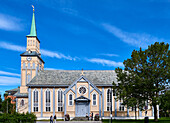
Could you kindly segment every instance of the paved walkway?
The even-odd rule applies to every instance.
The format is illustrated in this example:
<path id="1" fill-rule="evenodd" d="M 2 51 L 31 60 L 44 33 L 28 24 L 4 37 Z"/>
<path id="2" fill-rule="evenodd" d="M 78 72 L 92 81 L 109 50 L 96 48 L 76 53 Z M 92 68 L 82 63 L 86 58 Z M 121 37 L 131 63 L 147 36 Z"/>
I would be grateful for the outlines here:
<path id="1" fill-rule="evenodd" d="M 84 123 L 102 123 L 102 121 L 58 121 L 55 123 L 81 123 L 79 122 Z M 36 121 L 36 123 L 50 123 L 50 121 Z M 53 121 L 53 123 L 54 123 L 54 122 Z"/>

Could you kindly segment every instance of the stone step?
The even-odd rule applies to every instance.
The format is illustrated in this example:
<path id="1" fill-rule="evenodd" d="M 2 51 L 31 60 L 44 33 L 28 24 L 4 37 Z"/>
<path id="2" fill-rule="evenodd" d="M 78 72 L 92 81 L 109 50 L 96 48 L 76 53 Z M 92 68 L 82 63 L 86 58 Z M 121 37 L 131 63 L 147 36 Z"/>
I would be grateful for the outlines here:
<path id="1" fill-rule="evenodd" d="M 88 118 L 86 117 L 75 117 L 71 120 L 74 121 L 88 121 Z"/>

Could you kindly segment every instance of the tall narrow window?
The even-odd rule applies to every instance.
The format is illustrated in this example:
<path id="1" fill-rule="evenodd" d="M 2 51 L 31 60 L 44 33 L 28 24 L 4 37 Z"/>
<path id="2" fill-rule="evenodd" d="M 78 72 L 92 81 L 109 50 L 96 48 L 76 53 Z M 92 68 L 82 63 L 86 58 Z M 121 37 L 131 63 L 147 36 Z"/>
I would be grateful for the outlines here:
<path id="1" fill-rule="evenodd" d="M 28 63 L 28 69 L 30 69 L 30 63 Z"/>
<path id="2" fill-rule="evenodd" d="M 120 102 L 119 105 L 119 111 L 124 111 L 124 105 L 122 105 L 123 101 L 122 100 L 118 101 Z"/>
<path id="3" fill-rule="evenodd" d="M 27 83 L 29 83 L 31 79 L 31 77 L 29 73 L 27 76 Z"/>
<path id="4" fill-rule="evenodd" d="M 35 41 L 33 39 L 33 46 L 35 46 Z"/>
<path id="5" fill-rule="evenodd" d="M 93 104 L 94 106 L 97 105 L 96 100 L 96 94 L 93 94 Z"/>
<path id="6" fill-rule="evenodd" d="M 33 92 L 33 110 L 34 112 L 38 112 L 38 92 L 36 88 Z"/>
<path id="7" fill-rule="evenodd" d="M 63 93 L 61 89 L 59 89 L 58 92 L 58 111 L 61 112 L 63 111 Z"/>
<path id="8" fill-rule="evenodd" d="M 73 104 L 73 94 L 71 92 L 69 95 L 69 106 L 72 106 Z"/>
<path id="9" fill-rule="evenodd" d="M 23 65 L 23 69 L 27 68 L 26 67 L 24 62 Z"/>
<path id="10" fill-rule="evenodd" d="M 35 69 L 35 65 L 34 61 L 32 65 L 33 67 L 31 68 Z"/>
<path id="11" fill-rule="evenodd" d="M 109 88 L 107 91 L 107 111 L 110 111 L 111 109 L 111 90 Z"/>
<path id="12" fill-rule="evenodd" d="M 46 112 L 50 112 L 50 105 L 51 107 L 50 102 L 51 102 L 50 95 L 50 90 L 48 88 L 45 93 L 46 97 L 46 101 L 45 99 L 46 103 L 45 101 Z"/>
<path id="13" fill-rule="evenodd" d="M 23 106 L 24 106 L 24 99 L 22 99 L 20 105 Z"/>

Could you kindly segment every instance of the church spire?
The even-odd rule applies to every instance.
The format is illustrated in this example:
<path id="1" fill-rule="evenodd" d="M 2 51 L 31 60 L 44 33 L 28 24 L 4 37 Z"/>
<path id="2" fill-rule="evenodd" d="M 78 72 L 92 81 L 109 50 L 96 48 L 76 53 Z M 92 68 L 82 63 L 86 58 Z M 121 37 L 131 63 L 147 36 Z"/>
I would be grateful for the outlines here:
<path id="1" fill-rule="evenodd" d="M 36 26 L 35 19 L 34 10 L 34 6 L 32 4 L 33 10 L 33 14 L 32 19 L 31 30 L 29 35 L 26 35 L 31 37 L 34 36 L 32 37 L 37 37 Z"/>

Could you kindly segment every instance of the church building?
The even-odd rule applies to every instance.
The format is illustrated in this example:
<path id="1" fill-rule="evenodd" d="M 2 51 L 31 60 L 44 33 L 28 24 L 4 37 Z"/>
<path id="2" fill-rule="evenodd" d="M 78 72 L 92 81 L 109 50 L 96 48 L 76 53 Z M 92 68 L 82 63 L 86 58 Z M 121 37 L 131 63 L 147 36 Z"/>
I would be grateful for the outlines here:
<path id="1" fill-rule="evenodd" d="M 117 118 L 122 119 L 127 118 L 134 118 L 135 114 L 135 108 L 128 108 L 122 105 L 122 100 L 115 100 L 116 95 L 111 95 L 111 88 L 113 82 L 117 83 L 116 74 L 114 70 L 44 70 L 44 65 L 45 63 L 41 57 L 40 46 L 40 41 L 37 36 L 37 33 L 35 19 L 35 13 L 33 9 L 31 29 L 30 34 L 26 36 L 27 42 L 26 51 L 20 55 L 21 57 L 21 85 L 19 91 L 15 94 L 16 98 L 16 111 L 20 113 L 32 112 L 36 115 L 38 119 L 48 119 L 52 115 L 56 115 L 58 119 L 63 119 L 65 114 L 69 114 L 70 118 L 79 117 L 84 117 L 92 112 L 94 117 L 97 113 L 101 118 L 105 119 L 110 118 L 111 110 L 112 107 L 112 114 L 113 118 Z M 147 111 L 147 116 L 153 117 L 153 108 L 149 105 Z M 137 108 L 137 116 L 142 119 L 145 115 L 145 111 L 141 111 Z"/>

